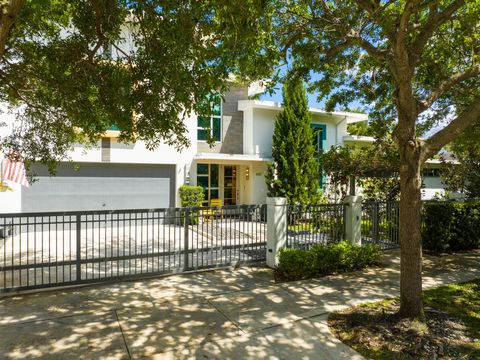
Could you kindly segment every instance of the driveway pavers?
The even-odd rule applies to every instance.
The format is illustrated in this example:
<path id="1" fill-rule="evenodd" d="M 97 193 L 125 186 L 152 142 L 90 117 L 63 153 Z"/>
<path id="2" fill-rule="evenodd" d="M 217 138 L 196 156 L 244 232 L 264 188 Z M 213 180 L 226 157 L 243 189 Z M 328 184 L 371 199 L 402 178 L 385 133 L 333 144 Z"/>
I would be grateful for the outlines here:
<path id="1" fill-rule="evenodd" d="M 316 279 L 275 284 L 272 271 L 264 268 L 250 268 L 228 269 L 132 281 L 23 294 L 0 298 L 0 359 L 247 359 L 362 359 L 362 357 L 332 336 L 327 325 L 328 313 L 354 305 L 399 295 L 399 258 L 397 253 L 391 252 L 384 256 L 384 267 L 368 269 L 364 271 Z M 480 251 L 441 257 L 424 257 L 424 288 L 480 277 Z"/>

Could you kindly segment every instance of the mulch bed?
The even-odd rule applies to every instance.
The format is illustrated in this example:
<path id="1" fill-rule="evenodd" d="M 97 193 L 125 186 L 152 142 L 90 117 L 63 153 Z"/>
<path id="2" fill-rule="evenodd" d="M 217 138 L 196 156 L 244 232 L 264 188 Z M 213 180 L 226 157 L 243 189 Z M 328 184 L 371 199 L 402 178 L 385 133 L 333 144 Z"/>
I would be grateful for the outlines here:
<path id="1" fill-rule="evenodd" d="M 424 323 L 415 320 L 401 319 L 397 314 L 399 306 L 396 300 L 389 300 L 373 305 L 367 305 L 351 308 L 341 312 L 330 314 L 329 324 L 332 331 L 340 340 L 365 356 L 375 359 L 473 359 L 477 356 L 469 353 L 475 352 L 472 342 L 477 341 L 468 334 L 468 329 L 462 320 L 451 314 L 431 308 L 425 307 L 426 322 Z"/>

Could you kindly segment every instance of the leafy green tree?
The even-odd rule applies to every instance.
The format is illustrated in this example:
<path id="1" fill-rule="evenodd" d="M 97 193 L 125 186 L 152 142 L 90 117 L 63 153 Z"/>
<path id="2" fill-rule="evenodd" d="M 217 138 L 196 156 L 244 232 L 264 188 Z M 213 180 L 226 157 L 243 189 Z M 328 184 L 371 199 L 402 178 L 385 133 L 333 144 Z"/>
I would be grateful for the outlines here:
<path id="1" fill-rule="evenodd" d="M 399 158 L 395 146 L 391 140 L 384 140 L 382 141 L 377 141 L 370 147 L 340 146 L 335 146 L 327 151 L 321 153 L 319 158 L 322 169 L 328 176 L 329 193 L 334 195 L 341 200 L 347 195 L 350 184 L 350 179 L 353 178 L 364 188 L 364 193 L 368 199 L 372 199 L 391 200 L 395 199 L 399 192 L 398 181 L 398 168 Z"/>
<path id="2" fill-rule="evenodd" d="M 302 80 L 298 78 L 290 78 L 283 84 L 283 109 L 276 117 L 272 143 L 272 152 L 273 162 L 269 165 L 266 178 L 269 196 L 279 196 L 286 197 L 290 203 L 295 204 L 299 203 L 303 204 L 317 201 L 319 197 L 319 179 L 318 164 L 313 139 L 313 133 L 310 127 L 311 121 L 306 94 Z"/>
<path id="3" fill-rule="evenodd" d="M 446 190 L 450 191 L 463 193 L 469 198 L 480 198 L 480 124 L 477 124 L 471 131 L 467 132 L 453 142 L 447 149 L 453 153 L 455 162 L 452 162 L 451 159 L 442 158 L 442 167 L 440 173 L 442 179 L 446 185 Z"/>
<path id="4" fill-rule="evenodd" d="M 347 130 L 349 134 L 357 136 L 375 136 L 374 132 L 371 128 L 368 123 L 368 121 L 362 121 L 360 122 L 352 123 L 347 125 Z"/>
<path id="5" fill-rule="evenodd" d="M 149 148 L 154 148 L 163 142 L 181 149 L 189 144 L 184 119 L 192 112 L 208 115 L 211 110 L 203 100 L 214 90 L 221 93 L 227 90 L 232 73 L 240 80 L 262 78 L 270 74 L 273 56 L 269 44 L 272 5 L 259 0 L 231 1 L 91 0 L 2 0 L 0 4 L 0 101 L 7 103 L 18 119 L 13 135 L 0 138 L 0 150 L 13 156 L 51 164 L 62 159 L 74 143 L 96 144 L 103 133 L 113 125 L 121 129 L 121 141 L 144 140 Z"/>
<path id="6" fill-rule="evenodd" d="M 309 89 L 317 91 L 319 98 L 325 100 L 327 110 L 345 106 L 354 100 L 361 103 L 368 110 L 372 122 L 385 129 L 394 127 L 393 136 L 400 155 L 400 239 L 401 247 L 400 314 L 405 317 L 424 318 L 422 299 L 421 203 L 422 171 L 425 161 L 479 120 L 480 112 L 480 36 L 478 30 L 479 1 L 454 0 L 427 1 L 413 0 L 389 1 L 359 0 L 315 1 L 276 1 L 277 9 L 275 23 L 278 36 L 278 45 L 282 52 L 291 56 L 299 73 L 308 76 L 314 72 L 322 75 L 312 79 Z M 418 136 L 437 125 L 431 136 Z"/>
<path id="7" fill-rule="evenodd" d="M 400 192 L 399 179 L 394 172 L 391 176 L 375 177 L 371 177 L 359 179 L 359 183 L 363 189 L 363 195 L 365 200 L 392 201 L 399 200 Z"/>

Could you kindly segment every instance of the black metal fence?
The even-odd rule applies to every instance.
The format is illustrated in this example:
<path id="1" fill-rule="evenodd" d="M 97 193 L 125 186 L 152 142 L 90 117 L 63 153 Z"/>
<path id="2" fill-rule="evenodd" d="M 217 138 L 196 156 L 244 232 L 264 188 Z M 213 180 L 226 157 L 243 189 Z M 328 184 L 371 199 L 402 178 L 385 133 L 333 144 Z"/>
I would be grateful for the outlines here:
<path id="1" fill-rule="evenodd" d="M 345 214 L 346 204 L 320 204 L 318 205 L 289 205 L 287 212 L 287 246 L 305 250 L 310 248 L 317 243 L 326 244 L 338 242 L 345 239 Z"/>
<path id="2" fill-rule="evenodd" d="M 145 210 L 96 211 L 50 213 L 0 214 L 0 292 L 94 282 L 188 271 L 246 263 L 264 262 L 266 254 L 266 205 L 242 205 L 211 208 L 180 208 Z"/>
<path id="3" fill-rule="evenodd" d="M 364 202 L 362 205 L 362 222 L 361 226 L 362 238 L 362 243 L 371 243 L 378 244 L 383 249 L 391 249 L 400 247 L 399 238 L 399 202 L 395 201 L 388 201 L 386 202 Z"/>

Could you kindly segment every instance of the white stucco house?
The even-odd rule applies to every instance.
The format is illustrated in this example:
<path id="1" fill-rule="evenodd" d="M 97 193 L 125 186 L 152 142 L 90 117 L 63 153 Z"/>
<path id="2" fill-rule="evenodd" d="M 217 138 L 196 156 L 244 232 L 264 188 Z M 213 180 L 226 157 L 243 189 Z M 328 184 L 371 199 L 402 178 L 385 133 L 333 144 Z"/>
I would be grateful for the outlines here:
<path id="1" fill-rule="evenodd" d="M 271 148 L 275 117 L 282 108 L 279 103 L 248 99 L 257 91 L 261 91 L 258 86 L 235 86 L 215 105 L 215 115 L 209 118 L 193 115 L 186 120 L 191 146 L 180 152 L 162 143 L 155 151 L 149 151 L 141 141 L 131 144 L 124 144 L 117 140 L 119 132 L 114 130 L 107 132 L 96 148 L 88 149 L 78 145 L 68 154 L 70 161 L 59 164 L 56 176 L 50 177 L 45 168 L 39 166 L 34 169 L 39 179 L 28 188 L 9 182 L 12 191 L 0 191 L 0 213 L 17 212 L 96 210 L 147 208 L 160 208 L 180 206 L 178 190 L 182 184 L 200 185 L 204 187 L 206 199 L 221 198 L 225 205 L 265 203 L 267 192 L 264 178 L 268 162 L 271 161 Z M 341 112 L 328 113 L 319 109 L 311 108 L 312 126 L 318 129 L 317 146 L 323 149 L 359 140 L 347 135 L 347 124 L 367 120 L 364 114 Z M 206 123 L 216 141 L 212 148 L 206 142 Z"/>

